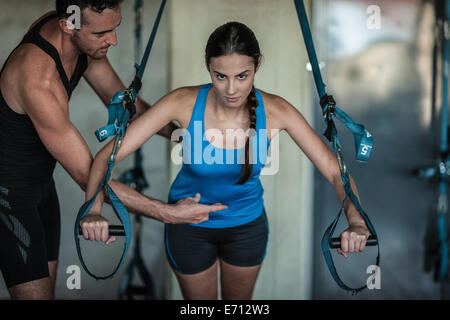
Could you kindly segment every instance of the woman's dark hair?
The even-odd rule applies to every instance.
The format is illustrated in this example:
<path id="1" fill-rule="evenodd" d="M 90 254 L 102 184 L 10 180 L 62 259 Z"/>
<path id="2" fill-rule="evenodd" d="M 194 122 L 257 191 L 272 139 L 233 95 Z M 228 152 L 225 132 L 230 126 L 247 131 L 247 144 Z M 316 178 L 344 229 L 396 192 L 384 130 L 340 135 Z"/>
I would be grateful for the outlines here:
<path id="1" fill-rule="evenodd" d="M 231 55 L 235 53 L 251 57 L 254 59 L 255 69 L 256 70 L 261 53 L 259 44 L 252 30 L 242 23 L 236 22 L 230 22 L 214 30 L 207 43 L 205 57 L 209 69 L 211 58 L 214 58 L 226 55 Z M 245 157 L 241 172 L 240 178 L 237 184 L 242 185 L 248 181 L 252 173 L 253 166 L 250 160 L 250 140 L 256 133 L 256 111 L 258 103 L 254 86 L 248 98 L 248 108 L 250 116 L 250 127 L 249 134 L 250 138 L 246 140 L 245 151 Z"/>
<path id="2" fill-rule="evenodd" d="M 68 18 L 71 14 L 66 11 L 70 6 L 74 5 L 79 7 L 82 13 L 84 9 L 88 8 L 98 13 L 102 12 L 106 9 L 116 8 L 123 0 L 56 0 L 56 8 L 57 14 L 60 19 Z"/>

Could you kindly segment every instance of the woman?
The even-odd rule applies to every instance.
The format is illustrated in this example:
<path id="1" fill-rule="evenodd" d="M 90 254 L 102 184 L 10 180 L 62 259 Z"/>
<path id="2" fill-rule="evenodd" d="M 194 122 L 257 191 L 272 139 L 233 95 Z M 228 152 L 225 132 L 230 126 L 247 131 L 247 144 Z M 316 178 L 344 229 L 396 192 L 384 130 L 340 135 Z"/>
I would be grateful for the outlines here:
<path id="1" fill-rule="evenodd" d="M 264 258 L 268 239 L 268 228 L 264 210 L 263 191 L 259 176 L 264 164 L 264 158 L 255 161 L 279 131 L 286 130 L 293 139 L 335 189 L 339 201 L 343 201 L 345 194 L 342 184 L 337 159 L 296 109 L 281 97 L 255 89 L 253 84 L 262 57 L 257 39 L 251 30 L 241 23 L 231 22 L 220 27 L 210 36 L 206 49 L 205 62 L 213 84 L 178 89 L 164 97 L 130 126 L 117 157 L 118 162 L 133 153 L 166 124 L 175 119 L 184 130 L 183 151 L 184 164 L 170 190 L 169 202 L 174 203 L 187 197 L 194 201 L 208 204 L 223 203 L 227 209 L 210 214 L 209 220 L 196 225 L 166 225 L 166 248 L 168 259 L 177 277 L 185 299 L 217 299 L 217 272 L 220 265 L 223 299 L 251 299 L 255 283 Z M 352 203 L 348 201 L 345 207 L 349 228 L 341 234 L 342 244 L 338 252 L 346 257 L 348 252 L 358 252 L 364 250 L 369 232 L 364 221 Z M 110 243 L 116 239 L 108 236 L 108 221 L 101 217 L 103 198 L 99 195 L 90 213 L 81 224 L 85 239 Z M 94 195 L 106 172 L 107 160 L 112 150 L 112 142 L 97 155 L 93 166 L 87 192 L 88 200 Z M 352 180 L 353 189 L 357 195 L 356 188 Z"/>

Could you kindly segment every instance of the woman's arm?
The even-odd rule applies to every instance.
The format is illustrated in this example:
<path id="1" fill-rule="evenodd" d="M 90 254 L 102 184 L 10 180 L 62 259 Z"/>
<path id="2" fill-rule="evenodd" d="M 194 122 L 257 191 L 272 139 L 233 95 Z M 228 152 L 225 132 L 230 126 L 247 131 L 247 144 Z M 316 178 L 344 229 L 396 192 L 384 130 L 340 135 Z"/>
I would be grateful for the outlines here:
<path id="1" fill-rule="evenodd" d="M 116 163 L 118 163 L 133 153 L 138 149 L 156 133 L 168 123 L 174 120 L 185 126 L 186 122 L 182 109 L 186 104 L 187 89 L 179 89 L 167 95 L 159 101 L 130 125 L 123 140 L 122 145 L 117 154 Z M 108 237 L 108 230 L 109 222 L 100 216 L 104 199 L 103 193 L 99 193 L 91 210 L 84 220 L 82 220 L 81 225 L 85 239 L 105 242 L 108 244 L 116 239 Z M 96 156 L 91 169 L 86 195 L 86 201 L 92 199 L 97 191 L 107 172 L 107 163 L 113 149 L 114 141 L 110 141 Z M 223 210 L 228 207 L 218 204 L 209 206 L 198 204 L 200 199 L 197 195 L 197 197 L 184 199 L 178 203 L 174 209 L 183 210 L 183 215 L 190 216 L 196 212 L 200 212 L 202 217 L 212 212 Z M 160 220 L 167 223 L 173 223 L 170 216 L 164 216 Z M 198 223 L 208 219 L 201 218 Z M 158 211 L 158 205 L 153 204 Z M 160 203 L 161 208 L 166 204 Z"/>
<path id="2" fill-rule="evenodd" d="M 281 130 L 285 130 L 302 150 L 315 166 L 333 187 L 340 203 L 344 200 L 346 193 L 344 189 L 338 162 L 336 157 L 323 141 L 310 126 L 300 112 L 284 99 L 276 96 L 269 96 L 269 113 L 268 117 L 271 128 L 277 128 Z M 348 252 L 358 252 L 364 250 L 366 244 L 366 240 L 370 233 L 364 220 L 350 199 L 347 199 L 344 209 L 350 227 L 341 234 L 341 249 L 337 249 L 339 253 L 346 257 Z M 352 189 L 359 202 L 358 191 L 353 178 L 349 176 Z"/>

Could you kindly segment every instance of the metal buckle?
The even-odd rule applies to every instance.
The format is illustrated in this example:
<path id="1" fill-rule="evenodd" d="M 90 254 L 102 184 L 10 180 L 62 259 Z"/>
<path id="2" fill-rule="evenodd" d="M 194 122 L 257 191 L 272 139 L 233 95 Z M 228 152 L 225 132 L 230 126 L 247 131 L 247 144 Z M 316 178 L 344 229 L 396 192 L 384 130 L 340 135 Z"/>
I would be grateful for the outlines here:
<path id="1" fill-rule="evenodd" d="M 113 163 L 115 163 L 117 155 L 122 143 L 122 137 L 118 136 L 115 141 L 111 155 L 110 160 Z"/>
<path id="2" fill-rule="evenodd" d="M 136 98 L 135 90 L 132 88 L 128 88 L 125 92 L 125 96 L 124 100 L 125 104 L 125 109 L 129 110 L 130 116 L 131 117 L 135 116 L 136 110 L 135 104 Z"/>
<path id="3" fill-rule="evenodd" d="M 336 103 L 332 95 L 326 95 L 321 98 L 320 105 L 322 106 L 323 112 L 323 116 L 325 119 L 329 116 L 327 115 L 335 115 L 335 109 Z"/>
<path id="4" fill-rule="evenodd" d="M 135 100 L 135 95 L 133 93 L 134 90 L 130 88 L 129 88 L 127 89 L 126 89 L 124 93 L 125 93 L 125 102 L 134 102 Z"/>
<path id="5" fill-rule="evenodd" d="M 340 148 L 338 148 L 336 152 L 337 156 L 337 158 L 339 166 L 341 172 L 344 176 L 348 176 L 348 170 L 346 165 L 344 159 L 342 152 Z"/>
<path id="6" fill-rule="evenodd" d="M 335 105 L 332 105 L 328 104 L 326 109 L 327 110 L 323 112 L 323 116 L 325 119 L 328 118 L 328 115 L 335 115 Z"/>

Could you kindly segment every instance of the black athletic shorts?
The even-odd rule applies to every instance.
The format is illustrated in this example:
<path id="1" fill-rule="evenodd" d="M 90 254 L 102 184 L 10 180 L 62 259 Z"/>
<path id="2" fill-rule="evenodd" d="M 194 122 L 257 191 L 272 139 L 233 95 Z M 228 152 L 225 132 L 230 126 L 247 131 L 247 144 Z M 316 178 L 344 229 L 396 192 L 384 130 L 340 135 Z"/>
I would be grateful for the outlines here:
<path id="1" fill-rule="evenodd" d="M 252 222 L 236 227 L 217 229 L 191 226 L 187 224 L 177 225 L 167 224 L 165 230 L 165 242 L 167 258 L 171 266 L 179 272 L 183 274 L 196 274 L 208 269 L 216 262 L 219 257 L 225 262 L 232 265 L 237 266 L 247 267 L 259 265 L 263 262 L 266 252 L 268 242 L 269 232 L 268 224 L 265 211 L 261 216 Z"/>
<path id="2" fill-rule="evenodd" d="M 31 187 L 23 188 L 8 188 L 0 186 L 0 268 L 7 286 L 9 288 L 28 282 L 49 277 L 48 262 L 58 260 L 60 240 L 60 209 L 53 178 L 51 181 Z"/>

